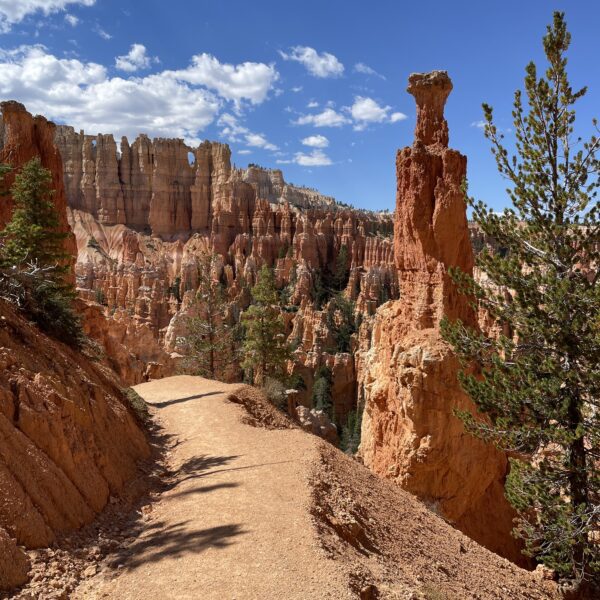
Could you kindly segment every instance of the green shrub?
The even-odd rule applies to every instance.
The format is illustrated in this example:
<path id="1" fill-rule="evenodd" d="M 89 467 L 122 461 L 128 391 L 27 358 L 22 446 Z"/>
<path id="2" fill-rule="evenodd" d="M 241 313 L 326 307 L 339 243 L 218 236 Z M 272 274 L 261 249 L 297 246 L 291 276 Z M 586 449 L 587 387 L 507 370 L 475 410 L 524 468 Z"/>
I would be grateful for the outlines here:
<path id="1" fill-rule="evenodd" d="M 148 406 L 144 400 L 133 388 L 129 387 L 130 388 L 123 388 L 122 391 L 129 405 L 140 422 L 144 423 L 147 422 L 150 416 Z"/>
<path id="2" fill-rule="evenodd" d="M 269 377 L 267 377 L 262 389 L 269 401 L 278 408 L 283 410 L 287 409 L 287 398 L 285 385 L 279 380 Z"/>

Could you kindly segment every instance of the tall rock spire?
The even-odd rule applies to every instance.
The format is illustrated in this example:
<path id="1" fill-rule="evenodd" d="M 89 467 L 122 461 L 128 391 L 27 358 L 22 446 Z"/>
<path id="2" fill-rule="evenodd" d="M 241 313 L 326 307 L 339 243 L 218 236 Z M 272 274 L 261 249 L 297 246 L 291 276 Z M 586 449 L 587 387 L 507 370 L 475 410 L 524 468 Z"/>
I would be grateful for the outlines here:
<path id="1" fill-rule="evenodd" d="M 408 90 L 415 98 L 418 107 L 414 144 L 398 151 L 396 163 L 397 177 L 397 200 L 394 227 L 394 253 L 400 288 L 400 299 L 383 305 L 378 309 L 371 330 L 366 323 L 361 330 L 361 348 L 357 358 L 359 387 L 365 399 L 360 452 L 365 464 L 377 473 L 392 480 L 432 505 L 450 522 L 480 543 L 512 560 L 522 562 L 519 546 L 511 536 L 513 512 L 503 495 L 503 481 L 507 471 L 507 458 L 494 448 L 467 434 L 454 410 L 475 411 L 474 405 L 456 380 L 460 365 L 439 331 L 442 317 L 457 318 L 476 327 L 476 316 L 467 299 L 459 293 L 448 272 L 452 266 L 472 274 L 473 262 L 462 183 L 466 175 L 467 157 L 448 147 L 448 126 L 442 111 L 453 85 L 445 71 L 410 75 Z"/>

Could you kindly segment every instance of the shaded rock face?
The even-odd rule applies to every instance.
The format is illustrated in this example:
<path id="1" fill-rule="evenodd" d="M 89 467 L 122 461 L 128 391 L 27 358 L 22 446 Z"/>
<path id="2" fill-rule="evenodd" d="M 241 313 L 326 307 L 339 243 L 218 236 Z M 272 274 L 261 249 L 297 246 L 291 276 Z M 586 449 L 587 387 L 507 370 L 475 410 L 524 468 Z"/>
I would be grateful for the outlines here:
<path id="1" fill-rule="evenodd" d="M 66 253 L 76 256 L 76 246 L 67 221 L 66 212 L 67 200 L 63 183 L 63 168 L 61 156 L 54 143 L 56 126 L 41 116 L 32 116 L 19 102 L 9 101 L 0 103 L 0 163 L 8 164 L 14 168 L 3 180 L 2 189 L 9 190 L 20 167 L 34 157 L 39 157 L 43 166 L 51 171 L 54 192 L 53 200 L 59 215 L 61 231 L 69 234 L 64 242 Z M 4 228 L 12 215 L 14 203 L 11 195 L 0 195 L 0 230 Z"/>
<path id="2" fill-rule="evenodd" d="M 25 552 L 16 545 L 16 541 L 8 535 L 4 529 L 0 527 L 0 591 L 9 590 L 13 588 L 24 584 L 28 579 L 28 573 L 30 566 L 29 560 Z"/>
<path id="3" fill-rule="evenodd" d="M 466 173 L 466 158 L 448 147 L 448 127 L 443 115 L 443 106 L 453 85 L 445 72 L 411 75 L 408 90 L 417 102 L 417 121 L 414 145 L 399 151 L 397 157 L 397 200 L 395 220 L 394 251 L 400 290 L 400 300 L 389 302 L 379 308 L 371 327 L 363 325 L 357 362 L 359 388 L 365 399 L 360 453 L 365 463 L 378 474 L 395 480 L 399 485 L 422 498 L 462 531 L 487 547 L 513 560 L 523 562 L 518 545 L 510 535 L 513 513 L 503 494 L 503 483 L 508 468 L 505 455 L 465 433 L 461 422 L 454 415 L 454 409 L 475 411 L 472 401 L 463 393 L 457 380 L 458 362 L 440 335 L 440 320 L 446 316 L 475 326 L 476 317 L 466 298 L 459 295 L 448 274 L 449 267 L 458 267 L 470 274 L 473 269 L 473 258 L 461 185 Z"/>
<path id="4" fill-rule="evenodd" d="M 119 493 L 129 478 L 135 474 L 136 461 L 149 455 L 149 449 L 144 436 L 127 406 L 115 377 L 108 369 L 92 363 L 79 353 L 47 337 L 14 313 L 8 305 L 2 304 L 0 328 L 0 525 L 21 545 L 32 548 L 50 545 L 58 532 L 76 529 L 91 521 L 106 504 L 110 495 Z"/>

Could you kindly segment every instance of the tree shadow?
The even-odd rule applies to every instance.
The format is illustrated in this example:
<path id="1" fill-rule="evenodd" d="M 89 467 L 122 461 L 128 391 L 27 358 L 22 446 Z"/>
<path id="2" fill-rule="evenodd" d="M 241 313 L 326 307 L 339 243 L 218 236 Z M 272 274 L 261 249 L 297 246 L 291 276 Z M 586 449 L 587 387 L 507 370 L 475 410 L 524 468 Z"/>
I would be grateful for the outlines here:
<path id="1" fill-rule="evenodd" d="M 113 568 L 121 565 L 128 569 L 135 569 L 141 565 L 158 561 L 164 558 L 177 558 L 190 553 L 200 553 L 209 548 L 224 548 L 234 543 L 233 538 L 248 533 L 238 524 L 231 524 L 203 529 L 190 528 L 190 521 L 183 521 L 172 525 L 167 526 L 162 522 L 158 522 L 146 527 L 146 534 L 124 549 L 119 551 L 112 562 Z"/>
<path id="2" fill-rule="evenodd" d="M 209 493 L 221 489 L 229 489 L 236 488 L 240 486 L 240 484 L 235 482 L 230 482 L 228 483 L 222 483 L 216 484 L 200 487 L 192 488 L 174 493 L 169 496 L 169 499 L 197 494 L 202 494 Z"/>
<path id="3" fill-rule="evenodd" d="M 170 477 L 164 483 L 164 489 L 171 490 L 187 480 L 203 476 L 209 469 L 226 465 L 239 457 L 238 455 L 224 456 L 217 456 L 199 455 L 188 459 L 177 468 L 170 472 Z"/>
<path id="4" fill-rule="evenodd" d="M 186 397 L 163 401 L 154 403 L 147 403 L 151 406 L 158 408 L 163 408 L 172 405 L 185 402 L 192 400 L 224 393 L 223 391 L 215 391 L 209 392 L 203 394 L 199 394 Z"/>

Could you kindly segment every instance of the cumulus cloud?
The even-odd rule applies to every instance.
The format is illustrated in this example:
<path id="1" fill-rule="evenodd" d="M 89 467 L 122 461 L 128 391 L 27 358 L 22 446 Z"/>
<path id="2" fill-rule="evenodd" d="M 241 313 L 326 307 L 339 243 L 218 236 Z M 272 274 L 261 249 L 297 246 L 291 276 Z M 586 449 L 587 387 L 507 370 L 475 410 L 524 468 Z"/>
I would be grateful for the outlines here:
<path id="1" fill-rule="evenodd" d="M 319 103 L 315 101 L 310 101 L 307 105 L 307 107 L 311 109 L 320 107 L 319 106 Z"/>
<path id="2" fill-rule="evenodd" d="M 364 63 L 360 62 L 355 64 L 353 70 L 357 73 L 363 74 L 380 78 L 383 80 L 386 80 L 386 77 L 379 73 L 371 67 Z"/>
<path id="3" fill-rule="evenodd" d="M 243 143 L 249 146 L 274 151 L 278 150 L 278 146 L 269 142 L 263 134 L 253 132 L 239 122 L 238 118 L 229 113 L 225 113 L 219 117 L 217 125 L 221 127 L 221 135 L 231 142 L 239 143 Z"/>
<path id="4" fill-rule="evenodd" d="M 24 103 L 31 112 L 43 114 L 52 120 L 73 125 L 76 130 L 84 129 L 90 133 L 114 133 L 117 138 L 126 134 L 131 140 L 141 131 L 153 136 L 185 138 L 191 144 L 200 143 L 198 133 L 214 120 L 222 104 L 218 97 L 207 90 L 179 81 L 166 72 L 128 79 L 108 76 L 106 68 L 96 63 L 55 57 L 42 46 L 25 46 L 9 51 L 0 51 L 0 97 L 16 99 Z"/>
<path id="5" fill-rule="evenodd" d="M 72 27 L 76 27 L 79 23 L 79 18 L 74 15 L 70 14 L 66 14 L 65 17 L 65 21 Z"/>
<path id="6" fill-rule="evenodd" d="M 20 22 L 27 16 L 34 13 L 41 12 L 46 15 L 63 10 L 69 5 L 76 5 L 91 6 L 95 4 L 95 0 L 0 0 L 0 32 L 6 32 L 10 30 L 11 26 Z"/>
<path id="7" fill-rule="evenodd" d="M 389 113 L 392 109 L 391 106 L 381 106 L 373 99 L 369 97 L 356 96 L 353 105 L 348 109 L 355 123 L 354 128 L 357 130 L 365 129 L 369 124 L 376 123 L 390 122 L 392 123 L 397 122 L 406 118 L 404 114 L 399 112 Z"/>
<path id="8" fill-rule="evenodd" d="M 172 76 L 178 79 L 194 85 L 202 85 L 217 92 L 222 97 L 235 102 L 239 105 L 242 100 L 246 100 L 253 104 L 261 104 L 267 97 L 268 93 L 279 78 L 279 75 L 274 66 L 262 63 L 246 62 L 236 65 L 222 63 L 215 57 L 206 53 L 193 56 L 191 65 L 185 69 L 171 72 Z"/>
<path id="9" fill-rule="evenodd" d="M 328 138 L 322 135 L 313 135 L 305 138 L 301 140 L 303 145 L 315 148 L 324 148 L 328 147 L 329 143 Z"/>
<path id="10" fill-rule="evenodd" d="M 316 149 L 309 153 L 298 152 L 294 154 L 294 158 L 285 160 L 282 159 L 275 161 L 279 164 L 296 164 L 302 166 L 313 167 L 328 166 L 333 164 L 331 160 L 322 150 Z"/>
<path id="11" fill-rule="evenodd" d="M 338 127 L 350 123 L 350 121 L 347 117 L 331 108 L 327 108 L 321 112 L 316 114 L 304 115 L 300 117 L 295 121 L 293 123 L 297 125 L 312 125 L 316 127 Z"/>
<path id="12" fill-rule="evenodd" d="M 342 75 L 344 70 L 344 65 L 332 54 L 325 52 L 319 54 L 314 48 L 303 46 L 296 46 L 291 48 L 289 53 L 279 51 L 279 53 L 284 60 L 296 61 L 304 65 L 310 74 L 320 78 L 337 77 Z"/>
<path id="13" fill-rule="evenodd" d="M 261 148 L 272 151 L 278 150 L 278 147 L 267 140 L 264 135 L 255 133 L 249 133 L 245 135 L 246 142 L 249 146 Z"/>
<path id="14" fill-rule="evenodd" d="M 129 52 L 125 55 L 118 56 L 115 60 L 115 68 L 128 72 L 133 72 L 142 69 L 148 69 L 156 59 L 148 56 L 146 46 L 136 43 L 131 45 Z"/>

